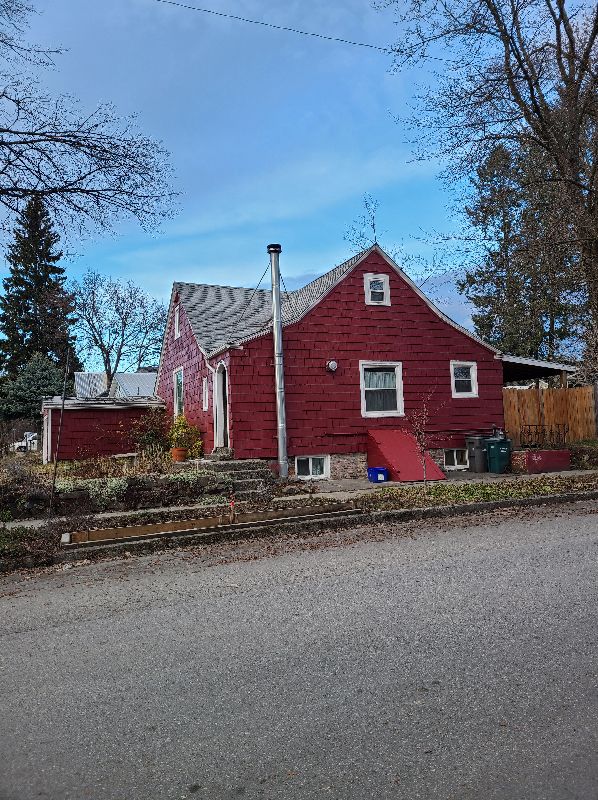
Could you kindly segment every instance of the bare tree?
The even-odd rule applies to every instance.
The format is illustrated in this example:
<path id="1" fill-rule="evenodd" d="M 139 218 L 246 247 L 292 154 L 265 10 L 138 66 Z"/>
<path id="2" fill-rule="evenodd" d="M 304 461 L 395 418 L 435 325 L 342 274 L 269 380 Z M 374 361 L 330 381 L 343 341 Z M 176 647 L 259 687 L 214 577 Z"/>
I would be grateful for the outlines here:
<path id="1" fill-rule="evenodd" d="M 452 285 L 454 276 L 454 266 L 442 262 L 435 254 L 427 258 L 418 254 L 408 253 L 400 246 L 379 238 L 388 232 L 379 228 L 378 212 L 380 205 L 379 201 L 370 194 L 366 192 L 363 197 L 363 214 L 357 218 L 345 232 L 343 238 L 358 253 L 370 248 L 373 244 L 378 244 L 420 288 L 433 278 L 433 284 L 429 283 L 426 290 L 430 297 L 441 304 L 446 300 L 439 291 L 443 286 Z"/>
<path id="2" fill-rule="evenodd" d="M 424 491 L 427 491 L 427 458 L 429 450 L 433 447 L 437 440 L 437 434 L 429 429 L 433 412 L 443 407 L 444 403 L 433 402 L 436 391 L 435 387 L 428 391 L 420 394 L 414 407 L 405 413 L 405 418 L 409 429 L 415 439 L 418 455 L 422 468 L 423 475 Z"/>
<path id="3" fill-rule="evenodd" d="M 144 365 L 155 364 L 159 358 L 166 317 L 166 307 L 148 295 L 130 281 L 122 282 L 89 269 L 79 281 L 74 281 L 71 287 L 77 320 L 75 327 L 81 357 L 93 363 L 100 362 L 107 375 L 109 385 L 116 371 L 137 370 Z"/>
<path id="4" fill-rule="evenodd" d="M 377 217 L 377 213 L 379 206 L 379 201 L 370 194 L 366 192 L 363 197 L 363 203 L 364 211 L 363 215 L 356 219 L 350 227 L 345 233 L 343 238 L 358 252 L 365 250 L 378 243 Z"/>
<path id="5" fill-rule="evenodd" d="M 401 39 L 394 47 L 396 69 L 427 62 L 441 73 L 433 73 L 429 87 L 420 94 L 419 112 L 414 124 L 418 127 L 420 144 L 449 158 L 455 179 L 471 173 L 498 142 L 515 149 L 523 145 L 543 150 L 551 167 L 542 180 L 560 185 L 557 211 L 574 223 L 574 236 L 582 257 L 582 266 L 594 323 L 598 321 L 598 4 L 593 0 L 457 0 L 385 0 L 379 5 L 394 7 L 403 26 Z"/>
<path id="6" fill-rule="evenodd" d="M 41 48 L 25 41 L 24 36 L 30 15 L 35 12 L 34 6 L 25 0 L 0 0 L 0 56 L 7 61 L 19 61 L 23 60 L 45 66 L 53 63 L 53 56 L 61 51 L 58 49 Z"/>
<path id="7" fill-rule="evenodd" d="M 41 89 L 34 75 L 23 74 L 29 66 L 47 66 L 58 51 L 43 50 L 27 43 L 23 38 L 32 5 L 20 0 L 0 0 L 0 207 L 11 214 L 16 214 L 31 197 L 43 197 L 46 207 L 58 225 L 64 228 L 108 227 L 122 214 L 134 215 L 142 224 L 154 224 L 157 218 L 170 214 L 172 193 L 168 186 L 169 172 L 166 152 L 160 144 L 140 134 L 136 129 L 133 118 L 121 119 L 110 105 L 100 105 L 90 113 L 81 110 L 71 97 L 52 98 Z"/>

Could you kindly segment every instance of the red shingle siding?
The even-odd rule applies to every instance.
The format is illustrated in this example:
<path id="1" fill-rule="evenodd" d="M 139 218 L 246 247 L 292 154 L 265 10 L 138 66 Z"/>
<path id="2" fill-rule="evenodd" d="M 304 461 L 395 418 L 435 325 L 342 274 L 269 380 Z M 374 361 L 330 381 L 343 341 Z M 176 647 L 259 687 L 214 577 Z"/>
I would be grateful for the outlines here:
<path id="1" fill-rule="evenodd" d="M 471 431 L 489 431 L 495 425 L 503 427 L 502 386 L 502 364 L 494 358 L 493 352 L 439 318 L 379 254 L 373 252 L 297 324 L 284 328 L 285 372 L 288 444 L 290 455 L 365 452 L 368 429 L 405 427 L 407 423 L 403 417 L 362 418 L 361 411 L 359 360 L 402 362 L 405 409 L 406 413 L 417 407 L 427 392 L 434 388 L 430 428 L 440 442 L 462 444 L 464 433 Z M 230 351 L 231 442 L 237 457 L 275 458 L 277 450 L 272 337 L 267 336 L 244 344 L 243 349 Z M 451 398 L 450 359 L 477 362 L 479 398 Z M 389 274 L 391 307 L 365 305 L 363 275 L 368 272 Z M 329 373 L 324 366 L 331 358 L 338 362 L 338 371 Z"/>
<path id="2" fill-rule="evenodd" d="M 148 409 L 134 408 L 104 409 L 96 408 L 67 410 L 64 411 L 60 441 L 59 460 L 70 460 L 115 455 L 135 451 L 135 446 L 127 434 L 133 422 L 146 413 Z M 53 408 L 51 434 L 52 443 L 51 458 L 52 460 L 56 451 L 60 421 L 60 408 Z"/>
<path id="3" fill-rule="evenodd" d="M 156 394 L 163 399 L 170 415 L 174 414 L 173 371 L 183 366 L 184 413 L 188 421 L 198 426 L 202 432 L 205 453 L 213 449 L 212 387 L 212 377 L 206 363 L 206 359 L 198 346 L 183 307 L 180 307 L 179 325 L 180 337 L 174 338 L 174 304 L 168 321 Z M 202 383 L 205 376 L 208 376 L 208 390 L 209 394 L 208 411 L 203 412 Z"/>

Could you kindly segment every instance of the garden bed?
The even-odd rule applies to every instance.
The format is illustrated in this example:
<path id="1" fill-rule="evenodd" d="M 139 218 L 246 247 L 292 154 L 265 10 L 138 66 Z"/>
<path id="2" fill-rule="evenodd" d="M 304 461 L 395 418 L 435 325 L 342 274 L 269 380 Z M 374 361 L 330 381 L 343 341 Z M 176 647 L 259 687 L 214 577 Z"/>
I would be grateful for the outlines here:
<path id="1" fill-rule="evenodd" d="M 62 465 L 56 482 L 53 509 L 54 515 L 85 515 L 109 510 L 120 511 L 191 504 L 227 502 L 233 484 L 229 476 L 199 470 L 165 471 L 160 474 L 142 472 L 139 468 L 132 470 L 127 464 L 109 463 L 93 464 L 82 462 L 71 467 Z M 49 470 L 39 465 L 13 460 L 4 463 L 0 472 L 0 505 L 4 519 L 24 520 L 49 515 L 52 476 Z"/>
<path id="2" fill-rule="evenodd" d="M 498 482 L 461 484 L 437 483 L 427 485 L 383 488 L 357 498 L 354 503 L 357 513 L 353 519 L 337 519 L 334 525 L 347 527 L 358 522 L 383 524 L 442 514 L 482 512 L 500 507 L 537 504 L 543 500 L 569 502 L 579 499 L 590 499 L 598 497 L 598 472 L 580 476 L 554 476 L 538 478 L 513 478 Z M 97 517 L 88 516 L 50 522 L 41 528 L 13 528 L 0 531 L 0 571 L 50 564 L 61 559 L 61 539 L 63 532 L 86 531 L 99 527 Z M 101 527 L 124 525 L 140 525 L 172 520 L 188 520 L 191 516 L 190 510 L 180 509 L 176 511 L 165 509 L 157 514 L 144 511 L 104 516 Z M 326 510 L 322 498 L 311 498 L 307 505 L 313 508 L 315 515 Z M 271 508 L 252 503 L 238 505 L 238 510 L 258 510 L 268 512 Z M 182 546 L 183 542 L 162 540 L 154 543 L 154 547 Z M 210 507 L 209 515 L 226 513 L 228 506 Z M 306 498 L 287 505 L 306 506 Z M 268 525 L 282 525 L 279 521 L 265 524 L 264 532 L 268 532 Z M 334 524 L 330 522 L 321 522 L 320 527 Z M 278 508 L 276 517 L 284 516 Z"/>
<path id="3" fill-rule="evenodd" d="M 504 500 L 546 496 L 598 490 L 598 473 L 592 473 L 585 476 L 566 476 L 558 475 L 547 477 L 523 479 L 512 478 L 494 482 L 456 483 L 443 482 L 415 486 L 382 488 L 359 498 L 359 507 L 369 510 L 382 510 L 407 509 L 436 506 L 450 506 L 459 504 L 492 502 Z"/>

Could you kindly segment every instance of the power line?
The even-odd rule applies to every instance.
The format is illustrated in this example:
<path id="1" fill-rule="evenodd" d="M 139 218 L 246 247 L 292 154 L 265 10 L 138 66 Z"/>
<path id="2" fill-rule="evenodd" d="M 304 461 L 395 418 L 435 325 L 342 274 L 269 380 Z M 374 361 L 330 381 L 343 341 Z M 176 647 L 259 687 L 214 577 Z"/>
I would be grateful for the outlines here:
<path id="1" fill-rule="evenodd" d="M 280 272 L 280 276 L 283 284 L 284 290 L 288 300 L 292 297 L 291 292 L 290 294 L 286 286 L 282 272 Z M 294 295 L 293 298 L 293 304 L 295 307 L 296 311 L 298 311 L 298 305 L 296 301 L 296 297 Z"/>
<path id="2" fill-rule="evenodd" d="M 374 50 L 385 53 L 393 53 L 392 49 L 378 46 L 373 44 L 354 41 L 319 33 L 301 30 L 286 26 L 278 25 L 273 23 L 246 18 L 232 14 L 204 8 L 197 7 L 171 0 L 154 0 L 157 2 L 170 5 L 188 10 L 222 17 L 246 23 L 252 24 L 301 35 L 308 36 L 343 44 L 368 48 Z"/>
<path id="3" fill-rule="evenodd" d="M 253 291 L 249 299 L 245 305 L 241 314 L 236 324 L 239 325 L 249 307 L 263 280 L 270 266 L 268 263 L 257 285 Z"/>

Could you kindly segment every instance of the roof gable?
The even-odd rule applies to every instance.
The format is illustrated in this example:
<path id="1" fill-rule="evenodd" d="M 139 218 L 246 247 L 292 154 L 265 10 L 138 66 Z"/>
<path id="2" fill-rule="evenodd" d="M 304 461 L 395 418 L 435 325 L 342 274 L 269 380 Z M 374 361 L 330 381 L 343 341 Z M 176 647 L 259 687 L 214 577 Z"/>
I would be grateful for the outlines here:
<path id="1" fill-rule="evenodd" d="M 187 318 L 200 349 L 209 357 L 229 348 L 266 334 L 272 327 L 272 295 L 271 290 L 176 282 L 173 287 L 170 315 L 177 296 L 185 311 Z M 352 257 L 298 290 L 281 294 L 283 326 L 297 323 L 317 305 L 343 280 L 373 252 L 378 253 L 399 276 L 440 319 L 493 352 L 498 351 L 452 320 L 436 307 L 396 263 L 393 259 L 376 244 Z"/>

